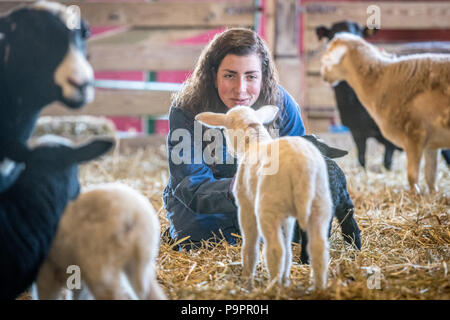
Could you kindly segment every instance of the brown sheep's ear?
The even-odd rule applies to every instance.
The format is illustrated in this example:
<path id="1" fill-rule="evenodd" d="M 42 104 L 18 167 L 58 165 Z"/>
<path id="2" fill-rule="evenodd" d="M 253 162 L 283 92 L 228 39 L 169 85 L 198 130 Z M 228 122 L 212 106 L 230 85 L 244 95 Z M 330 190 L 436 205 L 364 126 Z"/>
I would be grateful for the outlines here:
<path id="1" fill-rule="evenodd" d="M 320 40 L 324 37 L 331 39 L 330 36 L 330 30 L 326 27 L 322 25 L 316 28 L 316 34 L 318 38 L 318 40 Z"/>
<path id="2" fill-rule="evenodd" d="M 379 29 L 365 27 L 363 31 L 363 36 L 364 38 L 368 38 L 371 37 L 377 33 Z"/>

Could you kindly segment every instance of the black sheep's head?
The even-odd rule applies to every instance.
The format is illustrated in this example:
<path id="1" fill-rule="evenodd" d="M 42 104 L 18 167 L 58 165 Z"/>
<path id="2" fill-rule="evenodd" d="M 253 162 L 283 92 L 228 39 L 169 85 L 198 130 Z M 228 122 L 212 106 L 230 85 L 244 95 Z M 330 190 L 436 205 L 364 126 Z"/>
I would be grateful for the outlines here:
<path id="1" fill-rule="evenodd" d="M 25 94 L 32 96 L 36 103 L 44 105 L 57 100 L 62 102 L 71 108 L 78 108 L 94 99 L 93 77 L 93 70 L 86 58 L 86 41 L 89 34 L 89 29 L 84 21 L 76 16 L 75 12 L 67 7 L 57 3 L 50 3 L 43 1 L 28 7 L 24 7 L 13 11 L 8 15 L 0 19 L 0 31 L 3 35 L 2 44 L 4 48 L 4 76 L 6 80 L 8 90 L 15 93 L 19 98 Z"/>
<path id="2" fill-rule="evenodd" d="M 334 24 L 329 28 L 322 25 L 316 28 L 316 34 L 319 40 L 323 38 L 327 38 L 328 40 L 332 40 L 337 33 L 344 32 L 348 32 L 361 37 L 366 38 L 373 36 L 379 29 L 375 29 L 361 26 L 360 24 L 346 20 L 345 21 L 341 21 Z"/>

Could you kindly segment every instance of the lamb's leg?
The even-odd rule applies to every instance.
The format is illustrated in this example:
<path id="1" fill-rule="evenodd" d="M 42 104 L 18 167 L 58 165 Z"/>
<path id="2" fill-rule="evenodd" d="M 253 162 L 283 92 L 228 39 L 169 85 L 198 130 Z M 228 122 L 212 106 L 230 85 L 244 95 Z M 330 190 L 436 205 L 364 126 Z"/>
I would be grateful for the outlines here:
<path id="1" fill-rule="evenodd" d="M 241 255 L 243 266 L 243 277 L 247 280 L 252 280 L 259 257 L 259 250 L 258 239 L 259 235 L 257 225 L 256 217 L 254 212 L 254 208 L 249 201 L 247 201 L 241 197 L 242 198 L 238 198 L 238 214 L 240 226 L 241 231 L 243 240 L 241 251 Z"/>
<path id="2" fill-rule="evenodd" d="M 320 290 L 325 289 L 327 280 L 327 274 L 329 259 L 328 242 L 327 233 L 328 223 L 330 218 L 331 204 L 317 195 L 313 201 L 313 205 L 311 215 L 308 224 L 307 231 L 309 239 L 308 249 L 310 257 L 314 278 L 314 288 Z"/>
<path id="3" fill-rule="evenodd" d="M 34 292 L 33 299 L 48 300 L 57 300 L 61 299 L 61 290 L 64 284 L 61 279 L 58 275 L 58 271 L 49 261 L 45 261 L 40 268 L 38 277 L 34 286 Z"/>
<path id="4" fill-rule="evenodd" d="M 407 175 L 410 188 L 410 191 L 416 193 L 420 194 L 420 189 L 418 184 L 418 180 L 420 164 L 422 155 L 422 149 L 418 146 L 411 143 L 405 146 L 405 150 L 407 157 Z"/>
<path id="5" fill-rule="evenodd" d="M 271 279 L 277 279 L 278 284 L 281 284 L 285 268 L 285 260 L 284 260 L 286 248 L 282 233 L 282 223 L 276 218 L 279 212 L 273 212 L 269 209 L 264 209 L 263 206 L 259 212 L 260 218 L 260 226 L 264 241 L 264 250 L 265 262 L 268 269 Z"/>
<path id="6" fill-rule="evenodd" d="M 126 271 L 129 281 L 135 293 L 139 299 L 144 300 L 150 299 L 151 300 L 165 300 L 167 299 L 156 278 L 155 270 L 155 266 L 153 254 L 153 248 L 138 248 L 140 254 L 127 264 Z"/>
<path id="7" fill-rule="evenodd" d="M 285 244 L 286 251 L 285 249 L 284 256 L 285 261 L 284 266 L 284 272 L 282 275 L 282 281 L 285 286 L 289 286 L 290 271 L 292 263 L 292 237 L 295 219 L 291 218 L 288 218 L 284 223 L 283 227 L 283 231 Z"/>
<path id="8" fill-rule="evenodd" d="M 436 185 L 435 185 L 437 177 L 438 159 L 440 153 L 440 149 L 425 149 L 425 179 L 427 183 L 429 190 L 430 194 L 437 191 Z"/>
<path id="9" fill-rule="evenodd" d="M 150 292 L 148 298 L 150 300 L 167 300 L 167 297 L 164 292 L 162 288 L 155 277 L 152 278 L 150 285 Z"/>
<path id="10" fill-rule="evenodd" d="M 136 299 L 135 295 L 132 291 L 126 275 L 119 269 L 115 266 L 106 266 L 93 270 L 89 268 L 89 272 L 84 272 L 84 279 L 90 291 L 95 299 L 100 300 L 121 300 Z"/>

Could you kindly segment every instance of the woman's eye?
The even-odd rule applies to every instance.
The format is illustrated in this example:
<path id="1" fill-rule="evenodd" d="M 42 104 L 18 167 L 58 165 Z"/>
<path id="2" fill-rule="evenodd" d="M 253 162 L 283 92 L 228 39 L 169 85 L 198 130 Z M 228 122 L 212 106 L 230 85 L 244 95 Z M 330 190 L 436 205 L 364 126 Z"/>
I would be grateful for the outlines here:
<path id="1" fill-rule="evenodd" d="M 226 74 L 224 77 L 228 79 L 232 78 L 234 76 L 231 74 Z"/>

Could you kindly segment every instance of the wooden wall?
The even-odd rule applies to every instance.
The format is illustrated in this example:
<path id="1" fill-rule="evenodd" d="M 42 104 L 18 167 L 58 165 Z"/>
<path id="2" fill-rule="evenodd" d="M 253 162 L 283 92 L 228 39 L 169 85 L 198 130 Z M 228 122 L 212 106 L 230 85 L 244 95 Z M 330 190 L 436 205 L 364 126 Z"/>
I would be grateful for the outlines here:
<path id="1" fill-rule="evenodd" d="M 314 29 L 320 25 L 330 26 L 335 22 L 345 19 L 365 24 L 368 15 L 366 11 L 369 5 L 377 5 L 381 11 L 381 29 L 371 41 L 389 50 L 397 50 L 397 44 L 415 40 L 450 40 L 450 3 L 445 1 L 340 1 L 288 0 L 197 1 L 191 0 L 130 1 L 125 0 L 110 2 L 94 0 L 60 1 L 67 5 L 76 5 L 80 7 L 82 16 L 92 26 L 97 26 L 107 31 L 95 35 L 88 41 L 88 53 L 96 74 L 134 72 L 138 70 L 150 71 L 154 74 L 180 74 L 177 82 L 182 82 L 193 68 L 202 49 L 215 33 L 234 26 L 253 28 L 265 38 L 275 58 L 281 83 L 300 104 L 308 131 L 314 132 L 327 131 L 331 122 L 339 123 L 339 116 L 335 105 L 334 94 L 330 86 L 321 80 L 319 72 L 321 55 L 326 44 L 317 40 Z M 167 113 L 174 90 L 163 90 L 97 89 L 95 102 L 77 112 L 85 114 L 117 116 L 159 116 Z M 0 13 L 32 0 L 12 1 L 0 1 Z M 45 114 L 74 114 L 68 110 L 56 105 L 45 109 Z"/>
<path id="2" fill-rule="evenodd" d="M 302 1 L 301 10 L 303 23 L 302 34 L 303 47 L 302 56 L 305 62 L 304 74 L 305 78 L 305 94 L 304 107 L 310 126 L 310 131 L 327 131 L 328 125 L 332 122 L 339 123 L 339 118 L 335 103 L 334 93 L 330 86 L 322 81 L 320 77 L 320 58 L 326 45 L 326 40 L 319 41 L 315 33 L 315 28 L 320 25 L 330 27 L 333 23 L 345 20 L 353 21 L 365 25 L 368 17 L 367 10 L 368 5 L 376 5 L 380 8 L 381 28 L 375 37 L 367 40 L 391 52 L 399 52 L 404 51 L 404 44 L 414 41 L 435 40 L 450 41 L 450 3 L 445 1 L 317 1 Z"/>

